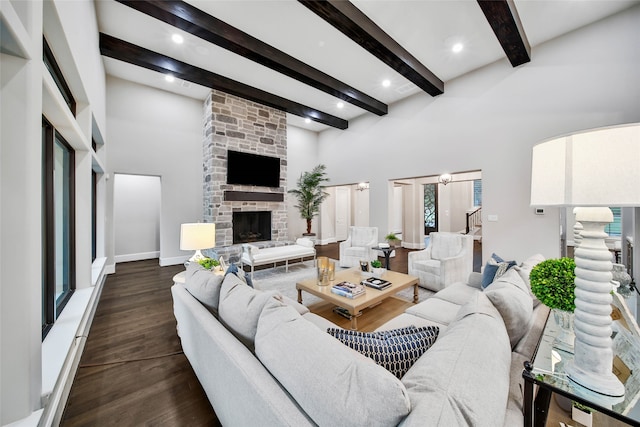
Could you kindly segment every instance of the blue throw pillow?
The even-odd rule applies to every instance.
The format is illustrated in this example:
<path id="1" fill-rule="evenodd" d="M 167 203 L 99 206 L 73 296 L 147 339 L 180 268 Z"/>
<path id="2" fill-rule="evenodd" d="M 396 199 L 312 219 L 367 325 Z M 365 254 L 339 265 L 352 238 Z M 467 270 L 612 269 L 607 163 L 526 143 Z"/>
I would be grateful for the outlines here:
<path id="1" fill-rule="evenodd" d="M 504 274 L 507 270 L 516 265 L 516 261 L 506 261 L 496 254 L 492 253 L 491 257 L 486 264 L 482 274 L 482 283 L 481 285 L 483 289 L 490 285 L 494 280 L 498 278 Z"/>
<path id="2" fill-rule="evenodd" d="M 233 274 L 237 277 L 244 281 L 246 284 L 252 288 L 254 288 L 251 277 L 250 275 L 245 274 L 244 270 L 240 270 L 236 264 L 232 262 L 228 267 L 225 273 L 225 277 L 228 274 Z"/>
<path id="3" fill-rule="evenodd" d="M 393 374 L 398 378 L 402 377 L 411 367 L 435 342 L 439 333 L 439 327 L 435 326 L 421 327 L 410 326 L 410 327 L 386 331 L 372 332 L 362 332 L 328 327 L 327 332 L 349 347 L 372 359 L 377 364 L 383 367 Z"/>

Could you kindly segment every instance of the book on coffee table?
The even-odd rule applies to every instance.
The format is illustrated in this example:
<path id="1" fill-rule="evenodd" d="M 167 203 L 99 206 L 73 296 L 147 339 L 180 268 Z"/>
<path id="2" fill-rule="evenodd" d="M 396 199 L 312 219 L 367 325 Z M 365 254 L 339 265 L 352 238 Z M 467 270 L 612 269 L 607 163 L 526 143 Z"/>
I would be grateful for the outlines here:
<path id="1" fill-rule="evenodd" d="M 360 283 L 364 285 L 378 290 L 386 289 L 392 285 L 392 283 L 386 280 L 373 277 L 369 277 Z"/>
<path id="2" fill-rule="evenodd" d="M 349 298 L 355 298 L 365 294 L 365 289 L 363 285 L 346 281 L 344 281 L 337 284 L 333 285 L 331 291 L 336 294 L 342 296 Z"/>

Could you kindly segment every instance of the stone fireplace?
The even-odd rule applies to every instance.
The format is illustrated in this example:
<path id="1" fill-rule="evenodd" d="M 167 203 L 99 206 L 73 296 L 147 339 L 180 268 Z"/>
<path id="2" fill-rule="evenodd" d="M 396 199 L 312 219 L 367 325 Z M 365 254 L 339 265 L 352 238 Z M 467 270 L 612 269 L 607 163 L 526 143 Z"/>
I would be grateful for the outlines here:
<path id="1" fill-rule="evenodd" d="M 286 190 L 287 162 L 286 113 L 282 111 L 234 96 L 214 89 L 206 99 L 204 105 L 203 176 L 203 217 L 205 222 L 214 222 L 216 226 L 216 250 L 236 245 L 242 240 L 235 231 L 236 214 L 247 212 L 269 214 L 269 220 L 261 219 L 260 222 L 268 221 L 270 232 L 250 230 L 261 235 L 256 241 L 284 242 L 288 239 L 287 222 L 287 194 Z M 227 184 L 227 150 L 239 151 L 280 158 L 280 187 L 275 188 Z"/>
<path id="2" fill-rule="evenodd" d="M 233 213 L 232 227 L 233 231 L 233 244 L 247 243 L 261 241 L 271 241 L 271 211 L 237 211 Z"/>

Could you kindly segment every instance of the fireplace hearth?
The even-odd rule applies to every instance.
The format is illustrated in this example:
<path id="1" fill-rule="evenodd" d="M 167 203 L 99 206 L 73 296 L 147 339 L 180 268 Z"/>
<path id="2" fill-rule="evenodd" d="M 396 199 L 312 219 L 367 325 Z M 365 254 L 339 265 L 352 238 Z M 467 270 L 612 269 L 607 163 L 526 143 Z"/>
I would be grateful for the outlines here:
<path id="1" fill-rule="evenodd" d="M 233 231 L 233 244 L 256 242 L 259 241 L 271 241 L 271 211 L 251 211 L 249 212 L 239 211 L 233 213 L 232 223 Z"/>

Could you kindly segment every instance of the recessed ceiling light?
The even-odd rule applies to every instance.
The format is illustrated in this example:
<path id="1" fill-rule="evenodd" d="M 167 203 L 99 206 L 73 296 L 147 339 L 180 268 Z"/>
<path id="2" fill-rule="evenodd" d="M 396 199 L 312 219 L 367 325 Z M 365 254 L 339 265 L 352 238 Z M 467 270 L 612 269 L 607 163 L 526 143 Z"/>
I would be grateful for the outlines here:
<path id="1" fill-rule="evenodd" d="M 184 41 L 184 39 L 182 35 L 176 33 L 172 35 L 172 41 L 177 44 L 182 44 Z"/>
<path id="2" fill-rule="evenodd" d="M 166 81 L 172 83 L 170 82 L 174 82 L 175 78 L 173 75 L 168 74 L 164 76 Z"/>
<path id="3" fill-rule="evenodd" d="M 458 53 L 462 51 L 464 47 L 465 46 L 461 43 L 456 43 L 452 46 L 452 50 L 454 53 Z"/>
<path id="4" fill-rule="evenodd" d="M 335 105 L 337 105 L 337 108 L 342 109 L 344 107 L 344 103 L 343 102 L 339 102 Z"/>
<path id="5" fill-rule="evenodd" d="M 386 79 L 382 81 L 382 86 L 385 87 L 389 87 L 391 84 L 390 80 Z"/>
<path id="6" fill-rule="evenodd" d="M 311 119 L 309 118 L 305 118 L 305 123 L 311 123 Z"/>

